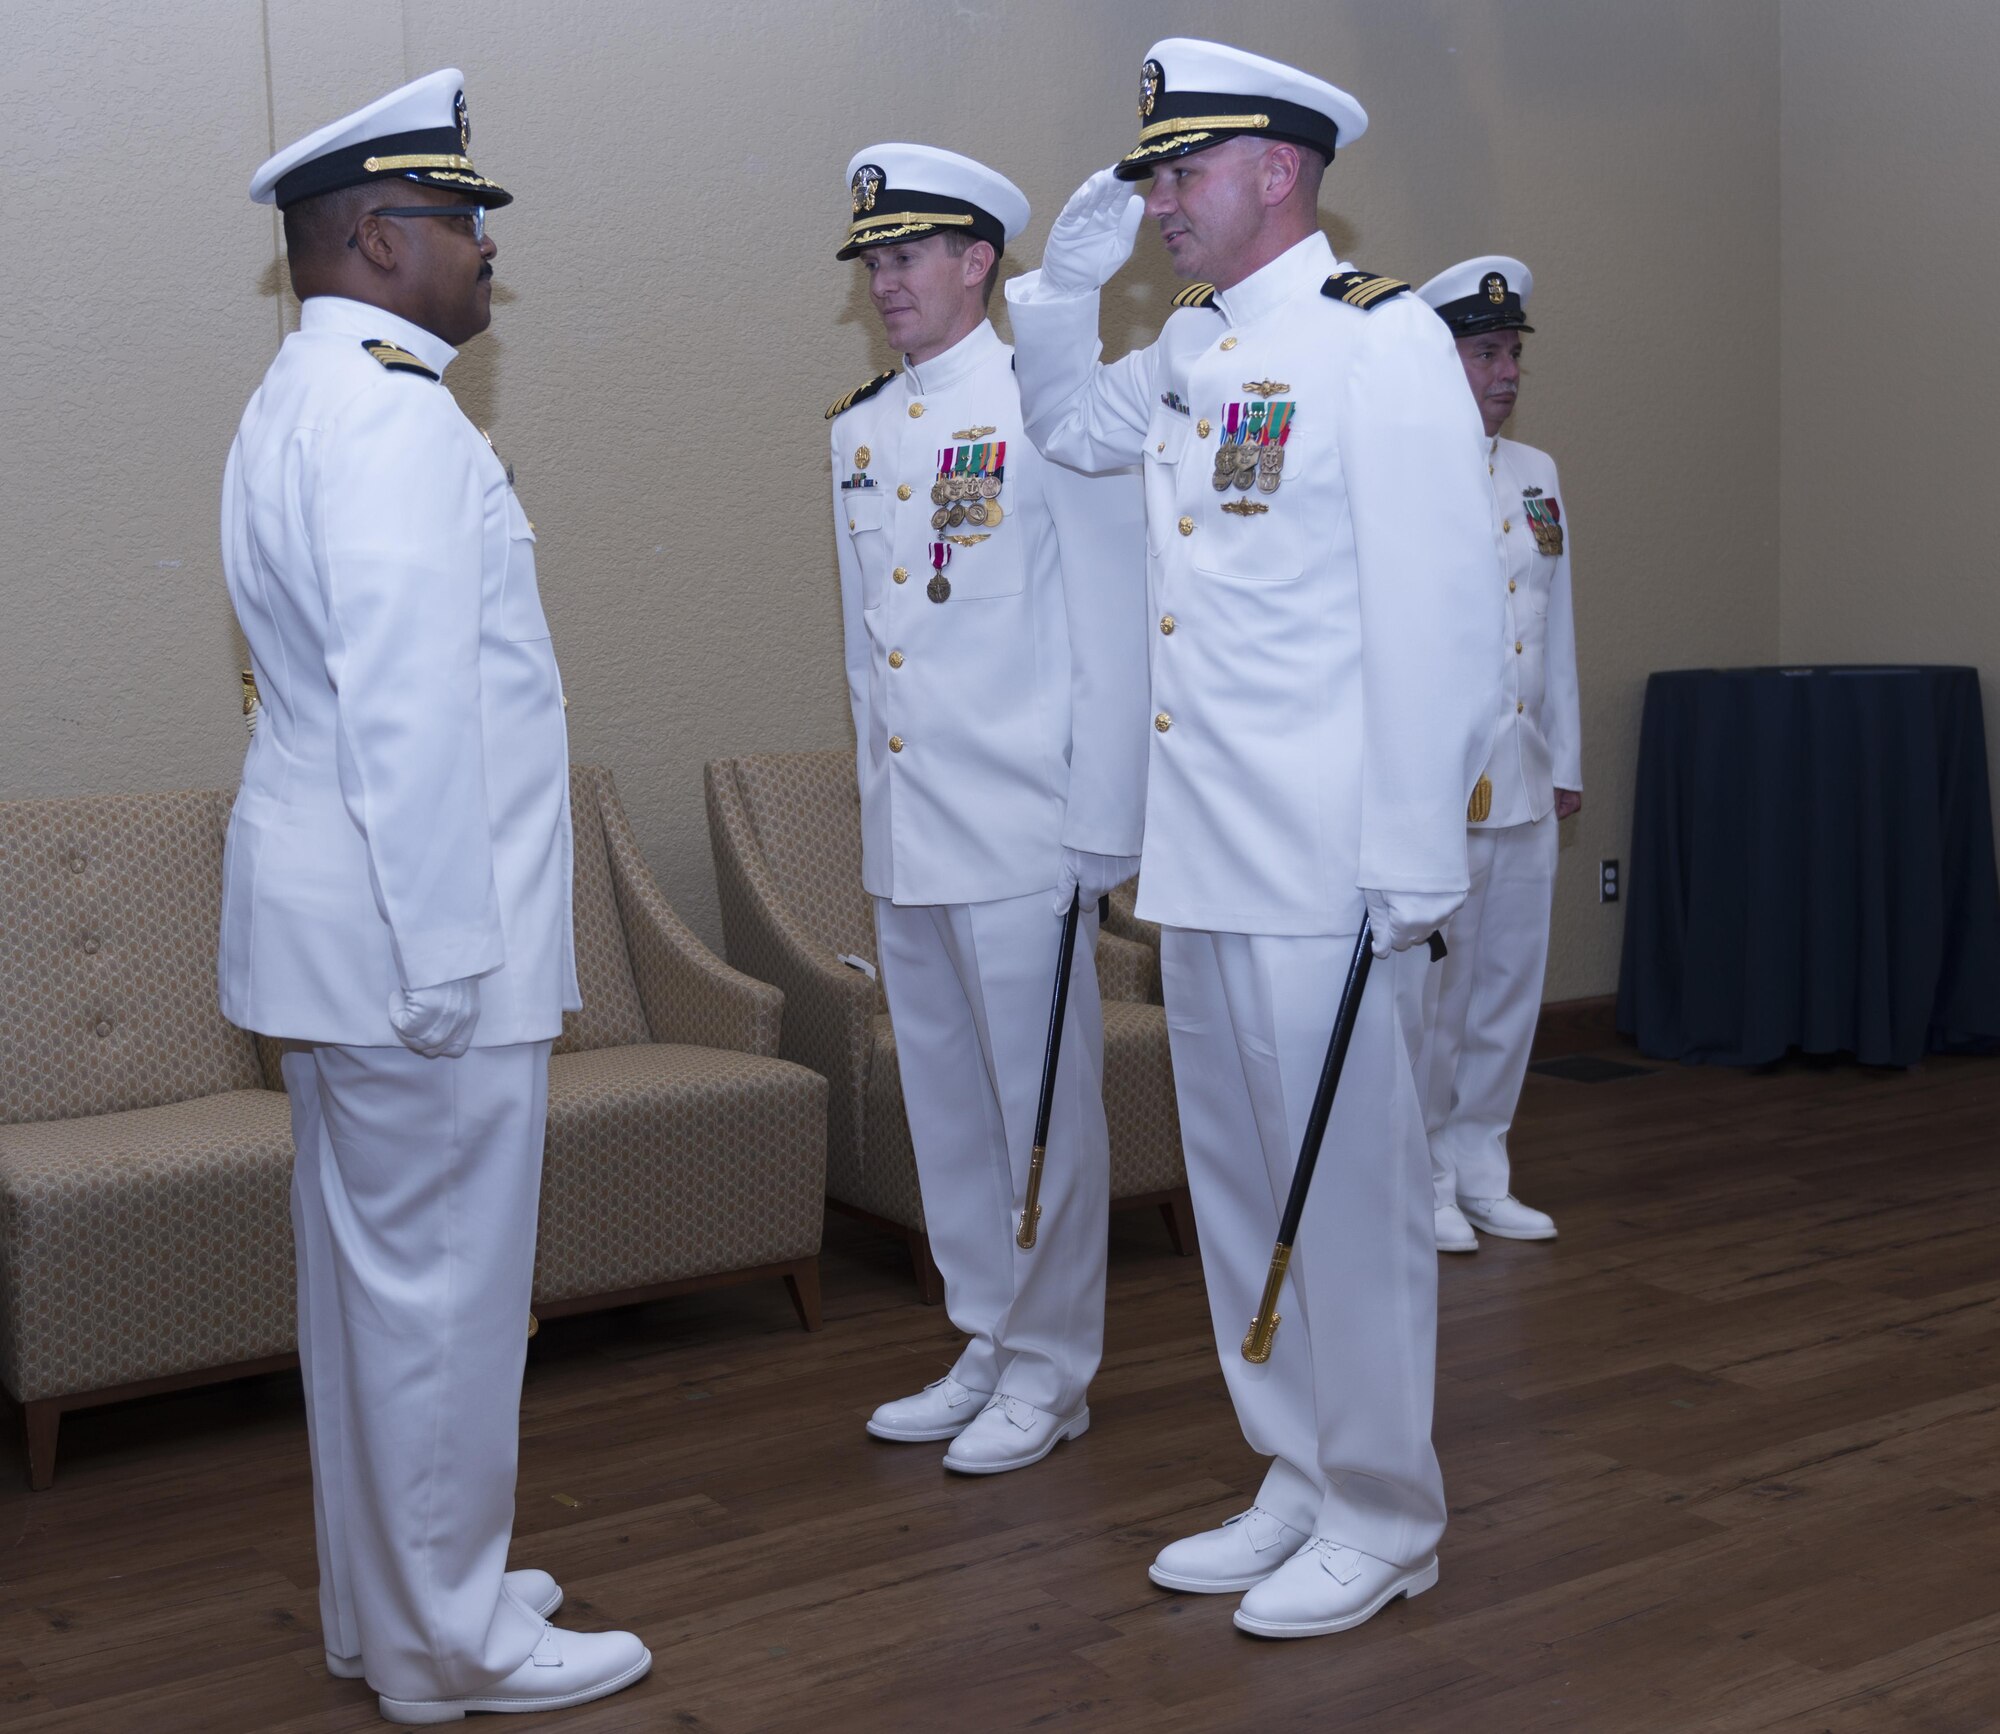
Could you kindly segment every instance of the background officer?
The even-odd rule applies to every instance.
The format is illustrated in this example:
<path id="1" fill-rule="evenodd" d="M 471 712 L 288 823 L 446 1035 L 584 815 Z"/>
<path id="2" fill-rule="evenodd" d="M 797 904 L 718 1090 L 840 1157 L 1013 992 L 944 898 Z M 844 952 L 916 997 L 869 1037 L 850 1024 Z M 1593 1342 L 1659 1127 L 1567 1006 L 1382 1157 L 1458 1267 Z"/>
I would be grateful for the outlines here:
<path id="1" fill-rule="evenodd" d="M 1493 746 L 1468 808 L 1469 896 L 1448 931 L 1449 953 L 1436 977 L 1437 1009 L 1427 1042 L 1425 1111 L 1435 1195 L 1434 1228 L 1440 1251 L 1476 1251 L 1475 1226 L 1507 1239 L 1554 1239 L 1554 1219 L 1511 1196 L 1508 1137 L 1529 1059 L 1541 1004 L 1558 856 L 1557 822 L 1581 809 L 1580 710 L 1570 583 L 1569 522 L 1549 455 L 1498 435 L 1516 403 L 1531 273 L 1515 258 L 1488 255 L 1454 265 L 1418 290 L 1452 330 L 1484 426 L 1505 622 L 1499 647 L 1502 675 Z"/>
<path id="2" fill-rule="evenodd" d="M 1028 201 L 1004 176 L 953 152 L 890 142 L 860 152 L 848 167 L 850 229 L 837 257 L 863 260 L 872 301 L 905 365 L 839 400 L 828 413 L 847 675 L 857 744 L 865 887 L 874 900 L 878 945 L 928 1229 L 952 1320 L 969 1338 L 948 1376 L 874 1411 L 867 1430 L 895 1441 L 950 1440 L 946 1468 L 987 1474 L 1030 1465 L 1089 1426 L 1086 1391 L 1101 1357 L 1109 1181 L 1102 1085 L 1102 1016 L 1093 964 L 1096 898 L 1138 869 L 1146 725 L 1142 501 L 1135 476 L 1086 477 L 1044 460 L 1024 435 L 1010 353 L 985 316 L 1002 248 L 1027 224 Z M 1062 913 L 1077 893 L 1083 905 L 1053 1106 L 1036 1247 L 1018 1248 Z"/>
<path id="3" fill-rule="evenodd" d="M 223 1013 L 239 1026 L 298 1043 L 282 1061 L 296 1144 L 293 1209 L 323 1620 L 330 1672 L 367 1679 L 393 1722 L 455 1721 L 467 1710 L 551 1709 L 601 1696 L 643 1676 L 651 1656 L 631 1634 L 559 1632 L 545 1622 L 562 1593 L 545 1572 L 507 1573 L 551 1041 L 578 1000 L 572 945 L 568 756 L 560 680 L 536 586 L 533 531 L 498 457 L 440 383 L 456 348 L 489 325 L 493 245 L 484 216 L 511 196 L 473 168 L 461 73 L 449 68 L 407 85 L 277 154 L 252 178 L 252 198 L 281 206 L 300 318 L 246 409 L 225 470 L 223 565 L 262 701 L 227 835 L 219 974 Z"/>
<path id="4" fill-rule="evenodd" d="M 1323 80 L 1230 47 L 1178 38 L 1155 45 L 1141 70 L 1139 146 L 1076 193 L 1052 230 L 1042 269 L 1009 286 L 1029 432 L 1051 457 L 1091 467 L 1143 458 L 1146 467 L 1153 703 L 1140 912 L 1163 925 L 1163 975 L 1184 1141 L 1221 1361 L 1246 1439 L 1273 1461 L 1251 1510 L 1161 1552 L 1153 1580 L 1174 1589 L 1244 1594 L 1235 1623 L 1269 1637 L 1340 1631 L 1432 1583 L 1446 1508 L 1432 1443 L 1436 1268 L 1417 1080 L 1426 940 L 1466 892 L 1464 802 L 1486 753 L 1497 696 L 1498 606 L 1478 429 L 1445 328 L 1401 283 L 1340 267 L 1316 222 L 1321 172 L 1367 125 L 1359 103 Z M 1366 914 L 1378 953 L 1287 1281 L 1274 1354 L 1258 1367 L 1241 1358 L 1328 1042 L 1339 984 Z M 1142 214 L 1153 219 L 1177 272 L 1197 278 L 1150 348 L 1098 366 L 1098 291 L 1129 255 Z M 1152 176 L 1143 202 L 1124 183 Z"/>

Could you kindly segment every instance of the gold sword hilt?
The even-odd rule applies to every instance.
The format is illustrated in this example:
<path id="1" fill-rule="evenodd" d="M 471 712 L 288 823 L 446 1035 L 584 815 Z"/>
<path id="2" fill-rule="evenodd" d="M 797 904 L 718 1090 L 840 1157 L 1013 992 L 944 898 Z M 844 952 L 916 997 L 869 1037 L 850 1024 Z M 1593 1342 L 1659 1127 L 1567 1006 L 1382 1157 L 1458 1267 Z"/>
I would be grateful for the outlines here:
<path id="1" fill-rule="evenodd" d="M 1021 1221 L 1016 1238 L 1020 1250 L 1032 1250 L 1036 1245 L 1039 1222 L 1042 1212 L 1038 1199 L 1046 1152 L 1045 1145 L 1035 1145 L 1032 1149 L 1030 1169 Z"/>
<path id="2" fill-rule="evenodd" d="M 1281 1318 L 1276 1309 L 1281 1287 L 1287 1271 L 1292 1249 L 1282 1241 L 1275 1245 L 1257 1313 L 1243 1342 L 1241 1352 L 1246 1361 L 1260 1365 L 1268 1362 Z"/>

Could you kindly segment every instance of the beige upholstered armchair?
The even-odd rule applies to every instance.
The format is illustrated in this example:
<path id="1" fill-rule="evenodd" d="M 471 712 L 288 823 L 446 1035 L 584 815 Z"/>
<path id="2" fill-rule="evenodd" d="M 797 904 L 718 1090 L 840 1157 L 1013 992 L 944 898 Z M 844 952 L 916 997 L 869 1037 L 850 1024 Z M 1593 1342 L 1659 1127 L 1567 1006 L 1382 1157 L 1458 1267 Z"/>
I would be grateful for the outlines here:
<path id="1" fill-rule="evenodd" d="M 62 1414 L 72 1409 L 284 1368 L 294 1361 L 295 1317 L 289 1194 L 292 1146 L 276 1046 L 228 1026 L 217 1009 L 215 958 L 228 793 L 199 792 L 0 803 L 0 1387 L 25 1408 L 32 1484 L 50 1484 Z M 607 771 L 573 770 L 577 952 L 587 1006 L 568 1020 L 553 1061 L 535 1296 L 541 1317 L 613 1306 L 722 1283 L 781 1277 L 806 1328 L 819 1325 L 817 1254 L 823 1216 L 826 1081 L 778 1057 L 782 995 L 717 960 L 672 913 L 642 861 Z"/>
<path id="2" fill-rule="evenodd" d="M 721 759 L 706 766 L 706 795 L 728 956 L 738 968 L 782 987 L 786 1000 L 784 1053 L 830 1079 L 827 1192 L 836 1208 L 908 1239 L 922 1296 L 935 1303 L 942 1291 L 929 1252 L 886 1001 L 876 977 L 872 915 L 861 885 L 859 805 L 851 755 L 839 751 Z M 1176 1250 L 1192 1251 L 1193 1237 L 1163 1014 L 1159 1006 L 1157 951 L 1108 933 L 1100 937 L 1097 964 L 1106 1022 L 1105 1082 L 1114 1207 L 1160 1207 Z"/>

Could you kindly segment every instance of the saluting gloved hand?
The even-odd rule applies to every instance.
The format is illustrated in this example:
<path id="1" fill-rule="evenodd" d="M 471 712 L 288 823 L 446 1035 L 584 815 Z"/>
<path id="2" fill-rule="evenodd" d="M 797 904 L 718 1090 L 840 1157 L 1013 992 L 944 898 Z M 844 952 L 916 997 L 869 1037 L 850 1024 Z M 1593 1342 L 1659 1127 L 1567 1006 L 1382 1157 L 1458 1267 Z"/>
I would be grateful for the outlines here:
<path id="1" fill-rule="evenodd" d="M 1056 888 L 1055 910 L 1066 915 L 1074 893 L 1086 911 L 1113 888 L 1123 884 L 1140 870 L 1140 858 L 1098 854 L 1065 847 L 1062 852 L 1062 864 Z"/>
<path id="2" fill-rule="evenodd" d="M 467 978 L 413 990 L 399 988 L 390 994 L 389 1019 L 400 1040 L 415 1053 L 428 1058 L 459 1058 L 468 1050 L 479 1015 L 477 978 Z"/>
<path id="3" fill-rule="evenodd" d="M 1372 932 L 1372 953 L 1378 959 L 1428 941 L 1432 934 L 1440 932 L 1465 901 L 1464 892 L 1397 892 L 1363 889 Z"/>
<path id="4" fill-rule="evenodd" d="M 1091 176 L 1069 199 L 1053 225 L 1043 255 L 1041 269 L 1044 285 L 1054 293 L 1077 296 L 1093 293 L 1112 278 L 1131 255 L 1144 211 L 1144 199 L 1107 168 Z"/>

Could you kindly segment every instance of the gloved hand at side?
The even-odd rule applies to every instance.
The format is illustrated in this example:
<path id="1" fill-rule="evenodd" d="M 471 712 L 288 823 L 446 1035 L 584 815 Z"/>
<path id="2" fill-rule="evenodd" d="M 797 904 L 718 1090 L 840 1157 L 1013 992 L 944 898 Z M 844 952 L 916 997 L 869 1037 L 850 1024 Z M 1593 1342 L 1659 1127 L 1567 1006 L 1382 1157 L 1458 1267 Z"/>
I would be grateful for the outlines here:
<path id="1" fill-rule="evenodd" d="M 1140 858 L 1097 854 L 1065 847 L 1062 852 L 1062 865 L 1055 891 L 1054 907 L 1060 913 L 1066 913 L 1074 893 L 1086 910 L 1095 905 L 1100 898 L 1135 875 L 1140 869 Z"/>
<path id="2" fill-rule="evenodd" d="M 389 1020 L 405 1046 L 425 1058 L 459 1058 L 468 1050 L 479 1015 L 477 978 L 466 978 L 415 990 L 397 989 L 390 996 Z"/>
<path id="3" fill-rule="evenodd" d="M 1464 902 L 1465 893 L 1383 891 L 1364 888 L 1364 896 L 1372 931 L 1372 954 L 1379 959 L 1427 941 L 1433 933 L 1440 932 Z"/>
<path id="4" fill-rule="evenodd" d="M 1091 176 L 1070 198 L 1053 224 L 1040 267 L 1043 284 L 1056 295 L 1079 296 L 1095 292 L 1111 279 L 1131 255 L 1144 211 L 1144 199 L 1106 168 Z"/>

